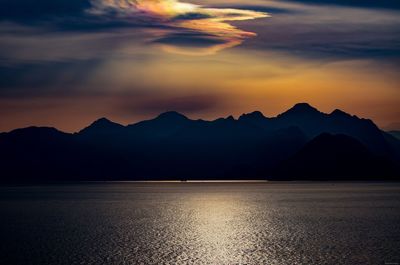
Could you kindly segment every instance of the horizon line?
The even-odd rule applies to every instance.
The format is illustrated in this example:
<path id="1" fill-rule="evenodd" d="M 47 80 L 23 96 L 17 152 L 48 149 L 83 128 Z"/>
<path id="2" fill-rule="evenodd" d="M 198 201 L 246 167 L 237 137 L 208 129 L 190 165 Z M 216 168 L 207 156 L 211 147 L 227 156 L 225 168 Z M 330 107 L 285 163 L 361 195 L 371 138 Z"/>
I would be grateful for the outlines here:
<path id="1" fill-rule="evenodd" d="M 98 121 L 104 119 L 108 121 L 125 127 L 137 124 L 142 122 L 149 121 L 156 119 L 164 114 L 175 113 L 184 117 L 189 120 L 193 121 L 197 121 L 214 122 L 218 120 L 225 119 L 232 119 L 236 121 L 240 120 L 240 117 L 259 112 L 265 119 L 272 119 L 277 118 L 281 115 L 293 109 L 297 106 L 305 106 L 310 109 L 313 109 L 322 114 L 327 115 L 332 115 L 334 112 L 339 111 L 353 117 L 361 119 L 368 120 L 372 121 L 380 130 L 385 131 L 393 131 L 391 130 L 386 130 L 377 125 L 372 119 L 357 116 L 344 111 L 338 108 L 334 108 L 331 112 L 322 112 L 317 108 L 306 102 L 300 102 L 296 103 L 282 112 L 274 116 L 266 116 L 262 111 L 256 110 L 248 112 L 243 113 L 238 115 L 231 115 L 219 117 L 212 119 L 204 119 L 200 118 L 196 119 L 193 119 L 182 113 L 178 111 L 174 110 L 167 110 L 162 112 L 158 114 L 153 115 L 153 118 L 149 118 L 141 120 L 136 121 L 132 123 L 124 123 L 116 122 L 111 119 L 104 116 L 100 117 L 89 123 L 85 126 L 79 129 L 71 131 L 66 131 L 59 129 L 55 126 L 47 125 L 31 125 L 14 128 L 6 131 L 0 131 L 0 133 L 9 133 L 13 131 L 21 129 L 36 128 L 52 128 L 64 133 L 73 134 L 78 133 L 84 129 L 89 127 Z"/>

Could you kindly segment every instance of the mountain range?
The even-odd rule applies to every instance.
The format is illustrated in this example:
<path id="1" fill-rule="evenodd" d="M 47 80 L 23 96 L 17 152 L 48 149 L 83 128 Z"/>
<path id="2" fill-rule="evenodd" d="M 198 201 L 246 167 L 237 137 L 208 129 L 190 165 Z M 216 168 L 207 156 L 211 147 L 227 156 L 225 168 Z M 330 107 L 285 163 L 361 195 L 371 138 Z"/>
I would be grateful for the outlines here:
<path id="1" fill-rule="evenodd" d="M 97 120 L 87 127 L 76 133 L 65 133 L 51 127 L 29 127 L 0 134 L 0 182 L 7 183 L 53 181 L 102 180 L 170 180 L 213 179 L 256 179 L 279 180 L 399 180 L 400 156 L 400 140 L 392 135 L 381 130 L 369 119 L 363 119 L 336 109 L 330 114 L 323 113 L 306 103 L 299 103 L 277 117 L 266 117 L 259 111 L 241 115 L 237 120 L 231 116 L 210 121 L 190 119 L 179 113 L 172 111 L 163 113 L 153 119 L 125 126 L 103 118 Z"/>

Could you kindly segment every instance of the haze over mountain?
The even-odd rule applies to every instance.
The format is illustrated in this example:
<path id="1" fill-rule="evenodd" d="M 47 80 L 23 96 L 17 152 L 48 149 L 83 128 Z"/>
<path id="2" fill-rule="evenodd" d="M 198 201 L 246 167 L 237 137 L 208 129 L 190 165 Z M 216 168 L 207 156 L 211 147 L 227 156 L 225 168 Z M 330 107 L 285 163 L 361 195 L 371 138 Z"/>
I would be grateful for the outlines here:
<path id="1" fill-rule="evenodd" d="M 31 127 L 0 134 L 0 172 L 2 182 L 97 180 L 233 179 L 317 180 L 375 180 L 398 179 L 400 155 L 400 141 L 391 135 L 380 130 L 371 120 L 358 118 L 337 109 L 329 114 L 323 113 L 306 103 L 300 103 L 276 117 L 268 118 L 258 111 L 243 115 L 236 119 L 231 116 L 212 121 L 192 120 L 177 112 L 165 112 L 153 119 L 125 126 L 113 122 L 105 118 L 101 118 L 77 133 L 72 134 L 64 133 L 53 128 L 41 127 Z"/>

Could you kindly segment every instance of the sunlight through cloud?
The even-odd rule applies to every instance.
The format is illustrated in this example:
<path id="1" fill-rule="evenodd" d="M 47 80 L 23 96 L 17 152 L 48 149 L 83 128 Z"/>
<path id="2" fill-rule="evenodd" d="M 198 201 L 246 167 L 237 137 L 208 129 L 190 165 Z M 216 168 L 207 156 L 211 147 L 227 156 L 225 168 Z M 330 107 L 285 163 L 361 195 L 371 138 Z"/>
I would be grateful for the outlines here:
<path id="1" fill-rule="evenodd" d="M 126 17 L 128 19 L 135 19 L 149 25 L 158 25 L 167 27 L 168 28 L 155 38 L 153 43 L 159 45 L 165 51 L 174 53 L 190 55 L 206 55 L 213 54 L 224 49 L 234 47 L 241 44 L 246 39 L 256 36 L 256 33 L 242 30 L 228 23 L 228 21 L 240 21 L 268 17 L 267 13 L 248 10 L 225 8 L 209 8 L 194 4 L 181 2 L 174 0 L 94 0 L 93 7 L 89 12 L 99 15 L 103 15 L 111 13 Z"/>

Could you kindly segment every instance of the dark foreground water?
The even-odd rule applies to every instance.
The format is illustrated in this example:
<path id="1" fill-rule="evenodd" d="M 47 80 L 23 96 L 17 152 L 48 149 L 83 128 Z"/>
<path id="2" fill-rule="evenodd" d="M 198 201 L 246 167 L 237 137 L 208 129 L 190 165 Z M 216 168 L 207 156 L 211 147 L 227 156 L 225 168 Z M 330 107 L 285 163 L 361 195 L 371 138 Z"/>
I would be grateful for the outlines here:
<path id="1" fill-rule="evenodd" d="M 78 184 L 29 187 L 0 187 L 0 264 L 162 264 L 291 264 L 395 264 L 400 262 L 400 184 L 363 183 L 98 183 L 94 184 Z"/>

